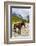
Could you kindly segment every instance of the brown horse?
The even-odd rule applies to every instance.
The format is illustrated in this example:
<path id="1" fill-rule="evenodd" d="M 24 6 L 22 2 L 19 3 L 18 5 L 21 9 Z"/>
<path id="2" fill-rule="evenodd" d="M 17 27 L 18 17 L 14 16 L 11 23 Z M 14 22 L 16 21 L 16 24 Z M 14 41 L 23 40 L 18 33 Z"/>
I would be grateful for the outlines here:
<path id="1" fill-rule="evenodd" d="M 14 24 L 14 32 L 16 32 L 16 28 L 20 29 L 18 30 L 21 31 L 21 27 L 24 25 L 25 28 L 25 23 L 23 22 L 21 23 Z"/>

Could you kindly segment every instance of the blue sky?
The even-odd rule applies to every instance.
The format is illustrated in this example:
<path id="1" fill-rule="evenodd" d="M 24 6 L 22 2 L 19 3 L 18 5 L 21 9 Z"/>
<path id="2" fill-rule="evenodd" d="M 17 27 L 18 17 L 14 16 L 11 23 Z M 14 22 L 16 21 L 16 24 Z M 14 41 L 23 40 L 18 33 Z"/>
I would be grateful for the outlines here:
<path id="1" fill-rule="evenodd" d="M 32 8 L 27 9 L 21 8 L 12 8 L 12 13 L 15 13 L 20 15 L 24 18 L 26 18 L 27 14 L 28 15 L 30 16 L 32 12 L 31 9 Z"/>

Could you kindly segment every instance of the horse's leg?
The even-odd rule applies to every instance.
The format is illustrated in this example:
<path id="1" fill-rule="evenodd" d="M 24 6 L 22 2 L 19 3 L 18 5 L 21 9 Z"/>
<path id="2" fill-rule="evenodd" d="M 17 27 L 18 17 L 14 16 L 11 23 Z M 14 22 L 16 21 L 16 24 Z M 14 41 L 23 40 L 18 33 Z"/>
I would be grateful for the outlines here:
<path id="1" fill-rule="evenodd" d="M 21 34 L 21 29 L 19 28 L 18 34 Z"/>

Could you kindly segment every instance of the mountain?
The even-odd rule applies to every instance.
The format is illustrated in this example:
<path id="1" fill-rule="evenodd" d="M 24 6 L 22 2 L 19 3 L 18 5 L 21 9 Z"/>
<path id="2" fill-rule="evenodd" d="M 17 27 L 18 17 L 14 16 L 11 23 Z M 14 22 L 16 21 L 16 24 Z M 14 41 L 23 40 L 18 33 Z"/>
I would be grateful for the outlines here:
<path id="1" fill-rule="evenodd" d="M 18 16 L 18 17 L 23 19 L 23 17 L 19 14 L 13 13 L 12 16 Z"/>
<path id="2" fill-rule="evenodd" d="M 15 14 L 13 14 L 12 17 L 12 23 L 20 22 L 24 21 L 22 22 L 30 22 L 27 20 L 22 18 L 22 16 L 20 14 L 19 16 Z"/>
<path id="3" fill-rule="evenodd" d="M 17 16 L 14 16 L 13 14 L 12 19 L 12 23 L 14 23 L 22 21 L 22 19 Z"/>

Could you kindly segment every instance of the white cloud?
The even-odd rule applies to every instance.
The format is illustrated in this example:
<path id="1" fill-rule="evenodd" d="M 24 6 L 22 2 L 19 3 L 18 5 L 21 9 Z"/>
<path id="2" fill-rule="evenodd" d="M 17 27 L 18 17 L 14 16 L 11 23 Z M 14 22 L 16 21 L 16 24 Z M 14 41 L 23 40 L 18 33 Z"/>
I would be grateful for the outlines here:
<path id="1" fill-rule="evenodd" d="M 26 18 L 26 16 L 31 14 L 31 7 L 30 9 L 18 8 L 12 8 L 12 13 L 14 13 L 15 11 L 15 13 L 20 15 L 24 18 Z"/>

